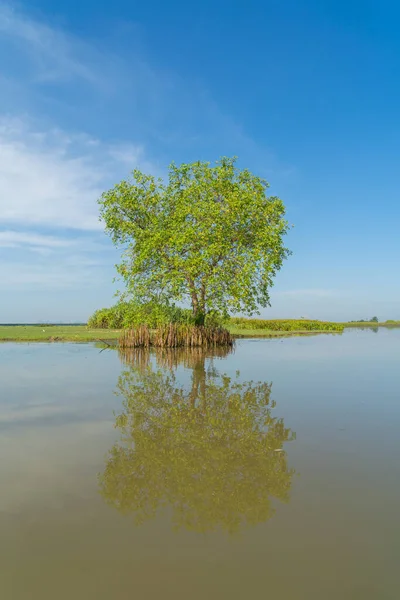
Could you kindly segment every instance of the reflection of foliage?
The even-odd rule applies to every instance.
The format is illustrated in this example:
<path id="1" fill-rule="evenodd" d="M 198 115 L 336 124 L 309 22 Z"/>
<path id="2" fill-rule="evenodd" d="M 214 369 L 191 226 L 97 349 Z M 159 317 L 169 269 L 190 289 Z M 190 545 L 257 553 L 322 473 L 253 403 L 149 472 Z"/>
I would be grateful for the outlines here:
<path id="1" fill-rule="evenodd" d="M 205 369 L 204 355 L 194 354 L 192 362 L 186 349 L 184 362 L 192 367 L 192 384 L 189 392 L 178 386 L 175 373 L 152 369 L 144 354 L 135 353 L 137 365 L 121 374 L 117 392 L 123 396 L 123 413 L 116 418 L 116 426 L 122 431 L 122 442 L 111 449 L 105 471 L 100 477 L 101 492 L 107 502 L 123 513 L 133 513 L 138 524 L 155 516 L 162 507 L 171 507 L 175 526 L 203 532 L 220 527 L 231 532 L 238 530 L 241 525 L 266 521 L 274 512 L 270 498 L 288 501 L 293 471 L 288 469 L 286 454 L 282 449 L 283 443 L 294 439 L 294 434 L 284 427 L 283 421 L 272 416 L 271 410 L 276 404 L 270 399 L 271 385 L 267 383 L 241 383 L 226 376 L 219 376 L 214 368 Z M 166 354 L 164 364 L 174 362 L 171 352 Z"/>

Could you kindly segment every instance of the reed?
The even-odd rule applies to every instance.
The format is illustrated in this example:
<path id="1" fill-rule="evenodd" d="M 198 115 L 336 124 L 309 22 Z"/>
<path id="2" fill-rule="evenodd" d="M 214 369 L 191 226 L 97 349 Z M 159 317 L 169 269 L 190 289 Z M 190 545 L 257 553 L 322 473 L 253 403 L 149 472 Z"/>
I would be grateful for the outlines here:
<path id="1" fill-rule="evenodd" d="M 151 350 L 149 348 L 137 347 L 126 347 L 118 346 L 118 353 L 121 360 L 124 364 L 128 366 L 137 368 L 141 372 L 145 371 L 150 365 Z"/>
<path id="2" fill-rule="evenodd" d="M 210 347 L 226 346 L 230 347 L 234 345 L 234 339 L 228 330 L 221 327 L 209 327 L 170 323 L 171 324 L 161 326 L 152 331 L 145 324 L 123 332 L 119 340 L 119 346 L 122 348 L 148 348 L 152 346 L 160 348 L 199 347 L 212 348 Z"/>
<path id="3" fill-rule="evenodd" d="M 149 348 L 151 344 L 151 332 L 147 325 L 141 325 L 134 328 L 125 330 L 122 333 L 119 339 L 119 346 L 122 348 L 136 348 L 140 347 Z"/>

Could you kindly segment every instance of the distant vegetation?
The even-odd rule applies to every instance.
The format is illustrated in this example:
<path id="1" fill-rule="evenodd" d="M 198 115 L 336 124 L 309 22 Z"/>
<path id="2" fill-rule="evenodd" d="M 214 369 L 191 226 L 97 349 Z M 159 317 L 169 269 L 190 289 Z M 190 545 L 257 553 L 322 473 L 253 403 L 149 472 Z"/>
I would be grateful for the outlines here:
<path id="1" fill-rule="evenodd" d="M 380 321 L 375 317 L 369 320 L 350 321 L 346 323 L 346 327 L 369 327 L 373 326 L 388 327 L 396 327 L 400 326 L 400 321 L 392 320 L 387 320 L 383 322 L 378 322 Z"/>
<path id="2" fill-rule="evenodd" d="M 344 324 L 340 323 L 309 320 L 302 319 L 300 320 L 274 320 L 250 319 L 238 317 L 235 317 L 230 320 L 230 326 L 235 329 L 240 330 L 257 330 L 280 331 L 321 331 L 342 332 L 344 328 Z"/>
<path id="3" fill-rule="evenodd" d="M 375 316 L 368 320 L 361 319 L 356 321 L 349 321 L 349 323 L 379 323 L 379 320 L 377 316 Z"/>

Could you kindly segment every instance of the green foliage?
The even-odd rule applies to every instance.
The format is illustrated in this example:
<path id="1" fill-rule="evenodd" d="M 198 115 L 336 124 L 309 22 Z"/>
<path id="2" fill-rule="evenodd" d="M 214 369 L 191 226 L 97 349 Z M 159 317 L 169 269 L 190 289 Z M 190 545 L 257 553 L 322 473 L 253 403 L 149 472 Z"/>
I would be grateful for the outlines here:
<path id="1" fill-rule="evenodd" d="M 170 166 L 168 184 L 137 171 L 133 171 L 131 180 L 121 182 L 103 194 L 99 201 L 101 216 L 114 242 L 124 248 L 123 261 L 117 268 L 134 300 L 144 304 L 189 301 L 197 324 L 203 324 L 205 315 L 212 310 L 222 314 L 233 312 L 255 313 L 259 307 L 269 305 L 269 290 L 278 271 L 289 253 L 282 241 L 288 230 L 283 202 L 277 197 L 266 197 L 268 183 L 247 170 L 239 170 L 235 165 L 235 159 L 223 158 L 213 166 L 205 162 Z"/>
<path id="2" fill-rule="evenodd" d="M 134 366 L 124 372 L 119 380 L 118 391 L 123 400 L 123 411 L 116 419 L 116 426 L 121 435 L 121 441 L 110 450 L 104 471 L 99 477 L 100 491 L 105 500 L 123 514 L 131 514 L 138 525 L 156 517 L 164 508 L 169 508 L 175 527 L 200 532 L 212 531 L 219 528 L 232 534 L 245 526 L 266 522 L 274 513 L 276 500 L 288 502 L 294 470 L 289 468 L 283 444 L 294 439 L 295 435 L 276 414 L 276 404 L 271 398 L 271 384 L 264 382 L 241 382 L 237 379 L 219 375 L 211 364 L 206 369 L 205 354 L 198 349 L 191 352 L 186 349 L 185 354 L 163 352 L 161 362 L 172 362 L 183 355 L 185 367 L 192 369 L 192 381 L 189 390 L 179 386 L 173 372 L 152 369 L 145 349 L 128 355 L 140 366 Z"/>
<path id="3" fill-rule="evenodd" d="M 376 316 L 375 316 L 371 318 L 370 321 L 371 322 L 378 323 L 379 321 L 378 317 Z"/>
<path id="4" fill-rule="evenodd" d="M 230 325 L 238 329 L 249 330 L 258 330 L 281 331 L 327 331 L 342 332 L 344 328 L 344 325 L 340 323 L 317 321 L 307 320 L 274 320 L 248 319 L 239 317 L 235 317 L 230 320 Z"/>

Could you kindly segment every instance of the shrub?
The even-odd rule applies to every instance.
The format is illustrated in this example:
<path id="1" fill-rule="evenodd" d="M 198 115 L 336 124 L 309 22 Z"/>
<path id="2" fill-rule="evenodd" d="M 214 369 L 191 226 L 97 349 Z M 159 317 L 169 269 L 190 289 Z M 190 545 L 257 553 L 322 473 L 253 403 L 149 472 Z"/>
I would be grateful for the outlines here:
<path id="1" fill-rule="evenodd" d="M 115 307 L 105 308 L 97 310 L 89 319 L 87 325 L 89 328 L 118 329 L 122 328 L 123 316 L 123 312 Z"/>
<path id="2" fill-rule="evenodd" d="M 97 310 L 89 319 L 87 325 L 92 328 L 128 329 L 142 325 L 146 325 L 152 329 L 172 323 L 187 325 L 195 325 L 195 320 L 191 310 L 177 306 L 173 304 L 169 305 L 153 303 L 139 304 L 132 302 L 120 302 L 110 308 L 105 308 Z M 205 326 L 214 328 L 223 327 L 227 322 L 227 318 L 214 311 L 206 314 Z"/>
<path id="3" fill-rule="evenodd" d="M 221 327 L 223 328 L 227 326 L 230 322 L 230 317 L 227 315 L 223 315 L 216 311 L 210 311 L 205 318 L 205 327 L 217 328 Z"/>

